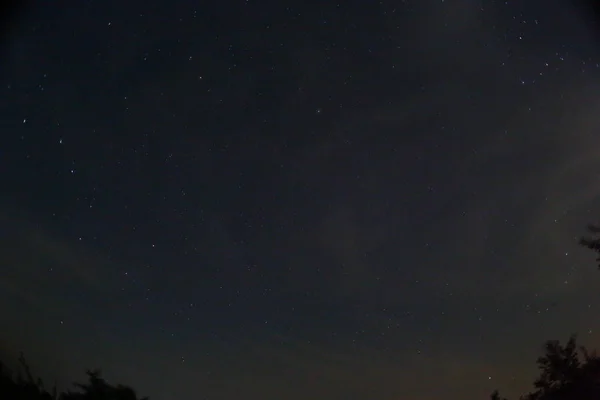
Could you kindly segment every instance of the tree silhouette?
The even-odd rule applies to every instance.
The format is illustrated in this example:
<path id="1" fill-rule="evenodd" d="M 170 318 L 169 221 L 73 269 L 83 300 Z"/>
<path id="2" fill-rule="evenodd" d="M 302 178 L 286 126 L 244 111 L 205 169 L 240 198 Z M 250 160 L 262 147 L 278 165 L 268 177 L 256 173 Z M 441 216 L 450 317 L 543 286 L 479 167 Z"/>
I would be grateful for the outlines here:
<path id="1" fill-rule="evenodd" d="M 41 379 L 34 379 L 29 366 L 25 360 L 24 356 L 21 354 L 19 358 L 19 369 L 15 375 L 2 363 L 0 363 L 0 398 L 26 400 L 32 399 L 39 400 L 58 400 L 57 388 L 54 386 L 52 392 L 47 392 Z"/>
<path id="2" fill-rule="evenodd" d="M 537 365 L 540 372 L 539 377 L 533 382 L 534 390 L 520 397 L 521 400 L 600 400 L 600 358 L 595 351 L 590 352 L 585 347 L 577 345 L 576 335 L 572 335 L 564 346 L 558 340 L 549 340 L 544 345 L 544 354 L 537 359 Z M 0 361 L 0 399 L 23 400 L 149 400 L 148 397 L 140 398 L 130 386 L 109 384 L 101 375 L 101 370 L 86 370 L 87 379 L 86 383 L 74 383 L 75 390 L 69 390 L 59 393 L 55 384 L 51 391 L 46 390 L 42 380 L 34 377 L 28 364 L 21 353 L 19 360 L 19 367 L 15 375 Z M 600 225 L 587 225 L 588 237 L 580 237 L 579 244 L 599 254 L 596 260 L 600 269 Z M 491 400 L 507 400 L 496 390 L 490 396 Z"/>
<path id="3" fill-rule="evenodd" d="M 548 340 L 544 346 L 545 354 L 537 359 L 537 364 L 541 374 L 534 382 L 535 390 L 519 398 L 522 400 L 600 400 L 600 359 L 595 352 L 590 352 L 583 346 L 577 347 L 576 338 L 574 334 L 563 347 L 558 340 Z M 491 396 L 491 400 L 507 400 L 500 397 L 498 391 L 494 391 Z"/>
<path id="4" fill-rule="evenodd" d="M 120 385 L 113 386 L 108 384 L 101 376 L 100 370 L 87 370 L 88 382 L 84 384 L 76 383 L 73 385 L 80 389 L 80 392 L 67 392 L 62 394 L 61 400 L 138 400 L 138 398 L 134 390 L 128 386 Z M 147 400 L 149 398 L 145 397 L 139 400 Z"/>
<path id="5" fill-rule="evenodd" d="M 45 389 L 41 378 L 34 379 L 29 366 L 22 354 L 19 358 L 19 368 L 15 374 L 0 361 L 0 399 L 21 400 L 149 400 L 149 397 L 138 398 L 136 392 L 131 388 L 124 385 L 112 385 L 106 382 L 101 376 L 100 370 L 90 370 L 86 371 L 87 378 L 87 383 L 73 383 L 77 391 L 66 391 L 59 394 L 55 384 L 50 393 Z"/>
<path id="6" fill-rule="evenodd" d="M 534 382 L 535 390 L 519 398 L 523 400 L 600 400 L 600 358 L 595 351 L 591 352 L 582 346 L 578 347 L 576 341 L 576 336 L 572 335 L 564 346 L 558 341 L 554 340 L 547 341 L 544 346 L 545 354 L 537 359 L 537 364 L 541 374 Z M 599 254 L 596 260 L 600 270 L 600 226 L 591 224 L 587 226 L 588 236 L 579 238 L 579 244 Z M 504 400 L 496 389 L 491 395 L 491 400 Z"/>
<path id="7" fill-rule="evenodd" d="M 498 390 L 495 390 L 491 395 L 491 400 L 507 400 L 506 398 L 502 397 L 500 397 Z"/>
<path id="8" fill-rule="evenodd" d="M 592 236 L 584 236 L 579 239 L 579 244 L 599 254 L 599 256 L 596 260 L 598 263 L 599 270 L 600 268 L 600 226 L 591 224 L 590 223 L 587 227 L 588 234 Z"/>

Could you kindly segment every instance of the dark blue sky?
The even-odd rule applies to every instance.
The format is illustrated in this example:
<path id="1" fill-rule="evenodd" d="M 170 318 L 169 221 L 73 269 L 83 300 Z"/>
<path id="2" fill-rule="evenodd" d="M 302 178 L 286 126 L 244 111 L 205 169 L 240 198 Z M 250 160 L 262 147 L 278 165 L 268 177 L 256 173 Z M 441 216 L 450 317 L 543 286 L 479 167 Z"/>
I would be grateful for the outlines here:
<path id="1" fill-rule="evenodd" d="M 587 223 L 597 221 L 600 187 L 593 171 L 600 167 L 599 44 L 579 13 L 565 2 L 423 1 L 325 3 L 226 1 L 205 8 L 190 1 L 84 1 L 61 8 L 34 3 L 19 17 L 2 51 L 0 121 L 0 280 L 2 343 L 9 353 L 23 349 L 39 371 L 62 382 L 79 377 L 85 368 L 100 366 L 109 380 L 122 381 L 157 400 L 176 398 L 237 399 L 392 399 L 477 398 L 499 387 L 509 394 L 527 389 L 535 373 L 534 363 L 543 341 L 579 333 L 583 344 L 598 345 L 598 278 L 592 255 L 577 247 L 576 240 Z"/>

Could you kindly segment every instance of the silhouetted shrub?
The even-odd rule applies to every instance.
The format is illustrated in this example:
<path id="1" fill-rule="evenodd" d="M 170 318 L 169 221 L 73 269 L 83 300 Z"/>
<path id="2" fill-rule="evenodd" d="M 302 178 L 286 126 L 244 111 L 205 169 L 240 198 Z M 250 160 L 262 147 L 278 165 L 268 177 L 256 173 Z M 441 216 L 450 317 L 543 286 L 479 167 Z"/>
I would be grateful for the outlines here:
<path id="1" fill-rule="evenodd" d="M 34 378 L 29 366 L 22 354 L 19 359 L 19 367 L 16 372 L 11 371 L 6 365 L 0 362 L 0 399 L 21 400 L 138 400 L 138 397 L 133 389 L 127 386 L 121 385 L 110 385 L 102 378 L 99 370 L 90 370 L 86 372 L 88 379 L 86 383 L 74 383 L 76 391 L 66 391 L 59 394 L 55 384 L 50 393 L 45 388 L 43 382 L 40 378 Z M 145 397 L 140 400 L 149 400 Z"/>
<path id="2" fill-rule="evenodd" d="M 576 337 L 572 336 L 564 347 L 557 341 L 547 341 L 545 345 L 545 355 L 538 358 L 537 363 L 541 375 L 534 381 L 535 390 L 519 398 L 522 400 L 600 400 L 600 359 L 595 352 L 590 353 L 584 346 L 577 348 Z M 497 390 L 491 396 L 491 400 L 507 400 L 500 397 Z"/>

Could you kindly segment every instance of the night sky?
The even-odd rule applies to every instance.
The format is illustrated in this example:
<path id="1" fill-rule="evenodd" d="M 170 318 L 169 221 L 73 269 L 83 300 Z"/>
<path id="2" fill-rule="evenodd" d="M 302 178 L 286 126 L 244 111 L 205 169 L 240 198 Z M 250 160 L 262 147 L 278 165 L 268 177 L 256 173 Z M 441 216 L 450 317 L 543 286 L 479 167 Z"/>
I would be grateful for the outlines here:
<path id="1" fill-rule="evenodd" d="M 23 350 L 35 370 L 64 384 L 83 377 L 84 368 L 100 367 L 109 381 L 128 384 L 152 399 L 246 399 L 411 400 L 484 398 L 497 387 L 507 396 L 528 390 L 536 373 L 535 360 L 544 341 L 578 333 L 582 344 L 600 347 L 600 280 L 592 253 L 576 244 L 586 225 L 600 218 L 600 43 L 588 20 L 566 1 L 488 1 L 454 0 L 332 2 L 235 0 L 207 3 L 178 0 L 81 1 L 58 6 L 51 2 L 33 2 L 14 22 L 0 54 L 0 340 L 7 357 Z"/>

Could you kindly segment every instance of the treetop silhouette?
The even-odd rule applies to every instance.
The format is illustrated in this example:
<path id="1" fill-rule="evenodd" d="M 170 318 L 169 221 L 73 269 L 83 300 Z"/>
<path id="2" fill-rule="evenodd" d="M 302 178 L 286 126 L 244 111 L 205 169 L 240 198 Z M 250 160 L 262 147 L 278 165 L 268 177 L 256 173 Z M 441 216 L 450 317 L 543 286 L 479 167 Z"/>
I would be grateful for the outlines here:
<path id="1" fill-rule="evenodd" d="M 599 238 L 600 230 L 600 226 L 598 225 L 589 224 L 587 227 L 588 234 L 592 236 L 582 237 L 579 240 L 579 244 L 599 254 L 599 256 L 596 260 L 598 263 L 598 267 L 600 270 L 600 236 Z"/>
<path id="2" fill-rule="evenodd" d="M 118 384 L 112 385 L 102 378 L 100 370 L 88 370 L 86 373 L 88 379 L 86 383 L 74 383 L 73 386 L 79 390 L 75 391 L 69 390 L 59 393 L 55 384 L 50 392 L 45 387 L 43 381 L 39 378 L 35 379 L 28 364 L 21 353 L 19 360 L 19 367 L 15 374 L 3 364 L 0 362 L 0 399 L 29 400 L 149 400 L 149 397 L 138 398 L 136 392 L 128 386 Z"/>
<path id="3" fill-rule="evenodd" d="M 600 400 L 600 358 L 595 351 L 590 352 L 584 346 L 577 346 L 576 336 L 572 335 L 565 345 L 555 340 L 550 340 L 545 343 L 544 348 L 545 354 L 537 359 L 537 364 L 541 374 L 534 382 L 534 391 L 520 397 L 521 400 Z M 579 244 L 599 254 L 596 260 L 600 269 L 600 225 L 589 224 L 586 229 L 589 236 L 584 236 L 579 239 Z M 504 400 L 496 389 L 491 396 L 491 400 Z"/>
<path id="4" fill-rule="evenodd" d="M 546 341 L 543 348 L 544 354 L 537 359 L 539 377 L 533 382 L 534 390 L 520 397 L 520 400 L 600 400 L 600 358 L 595 352 L 577 345 L 577 336 L 573 334 L 564 345 L 555 339 Z M 75 390 L 58 391 L 55 384 L 50 391 L 46 389 L 42 380 L 34 377 L 22 354 L 19 359 L 19 368 L 15 374 L 0 362 L 0 399 L 29 400 L 149 400 L 147 396 L 140 399 L 130 386 L 109 384 L 101 375 L 101 371 L 97 369 L 86 371 L 87 381 L 83 383 L 73 383 Z M 580 238 L 579 244 L 599 254 L 596 260 L 600 269 L 600 225 L 587 225 L 587 231 L 590 236 Z M 491 400 L 507 400 L 496 390 L 491 395 Z"/>

